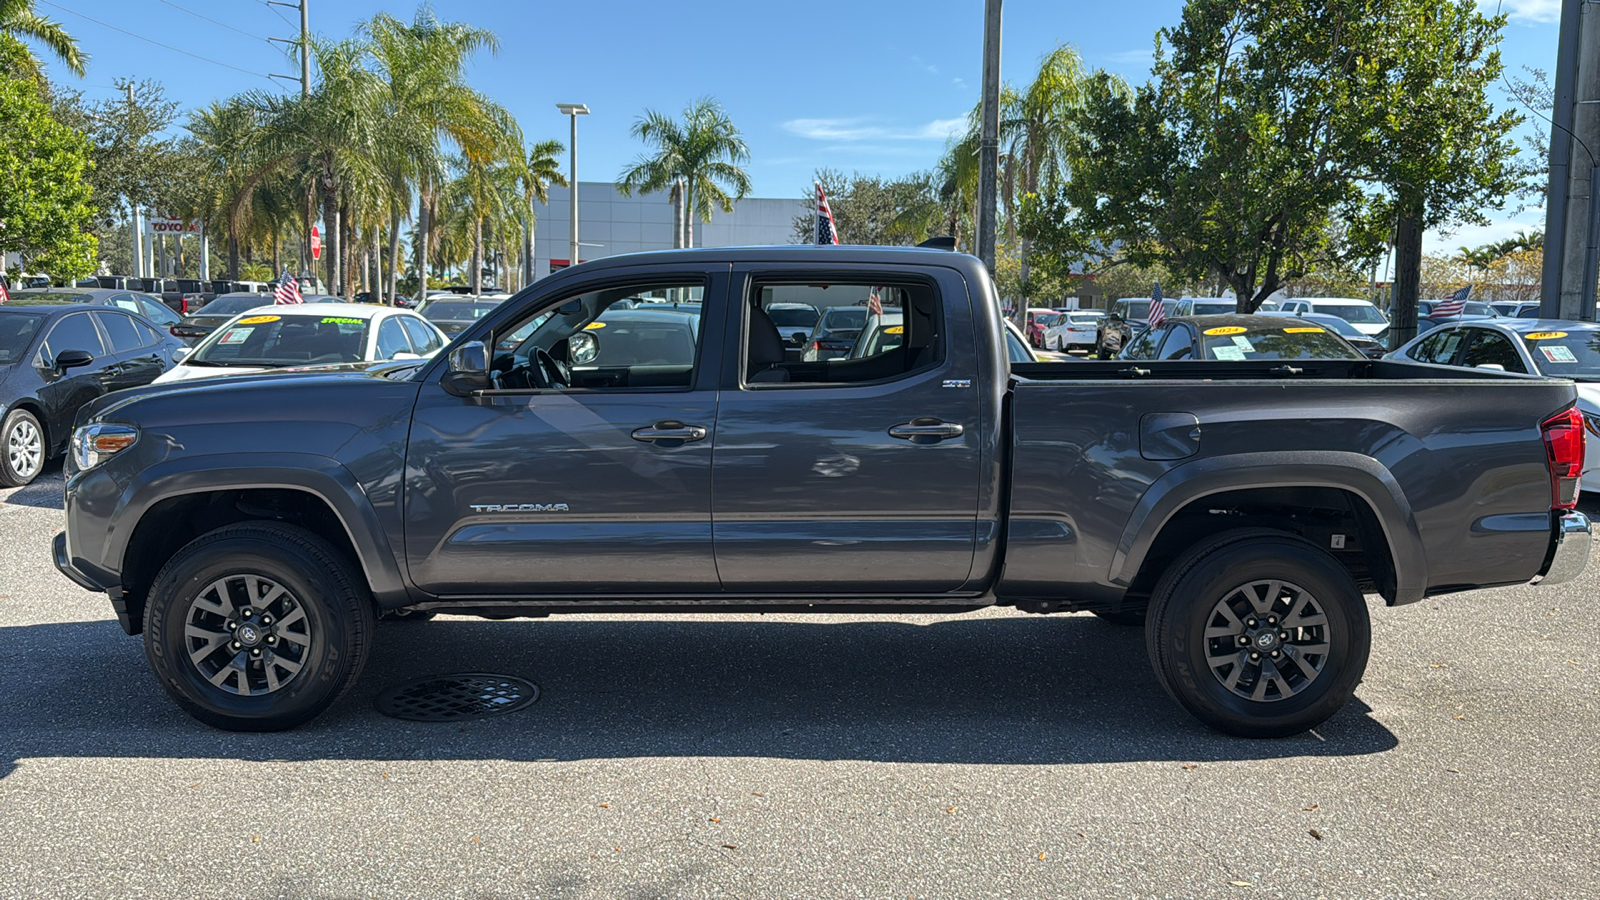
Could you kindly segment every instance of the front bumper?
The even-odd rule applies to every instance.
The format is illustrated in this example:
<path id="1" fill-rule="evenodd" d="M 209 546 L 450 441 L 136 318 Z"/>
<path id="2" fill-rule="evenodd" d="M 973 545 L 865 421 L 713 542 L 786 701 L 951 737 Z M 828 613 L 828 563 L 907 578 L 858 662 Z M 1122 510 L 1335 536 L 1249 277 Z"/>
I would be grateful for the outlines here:
<path id="1" fill-rule="evenodd" d="M 1592 540 L 1591 522 L 1585 514 L 1575 511 L 1563 515 L 1556 521 L 1553 538 L 1556 542 L 1549 561 L 1537 584 L 1542 586 L 1567 583 L 1578 577 L 1586 567 Z"/>

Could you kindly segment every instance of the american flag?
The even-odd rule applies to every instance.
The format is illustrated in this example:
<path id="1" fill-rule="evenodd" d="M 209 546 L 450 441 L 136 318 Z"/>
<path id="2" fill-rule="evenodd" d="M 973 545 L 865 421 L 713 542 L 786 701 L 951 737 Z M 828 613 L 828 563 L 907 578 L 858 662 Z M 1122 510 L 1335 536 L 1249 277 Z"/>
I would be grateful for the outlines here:
<path id="1" fill-rule="evenodd" d="M 274 293 L 274 304 L 302 304 L 303 300 L 297 280 L 286 270 L 280 277 Z"/>
<path id="2" fill-rule="evenodd" d="M 830 207 L 822 185 L 819 180 L 815 182 L 817 206 L 816 213 L 815 243 L 821 245 L 837 245 L 839 241 Z"/>
<path id="3" fill-rule="evenodd" d="M 1472 285 L 1469 284 L 1453 294 L 1450 299 L 1441 301 L 1434 306 L 1430 314 L 1429 318 L 1446 318 L 1459 316 L 1464 313 L 1465 304 L 1472 290 Z"/>
<path id="4" fill-rule="evenodd" d="M 10 298 L 8 286 L 4 277 L 0 274 L 0 303 L 8 302 Z"/>
<path id="5" fill-rule="evenodd" d="M 1164 303 L 1160 286 L 1158 280 L 1153 287 L 1150 309 L 1147 318 L 1147 324 L 1152 330 L 1163 322 L 1165 317 Z"/>
<path id="6" fill-rule="evenodd" d="M 884 315 L 879 287 L 872 287 L 867 303 L 869 314 L 880 316 Z"/>

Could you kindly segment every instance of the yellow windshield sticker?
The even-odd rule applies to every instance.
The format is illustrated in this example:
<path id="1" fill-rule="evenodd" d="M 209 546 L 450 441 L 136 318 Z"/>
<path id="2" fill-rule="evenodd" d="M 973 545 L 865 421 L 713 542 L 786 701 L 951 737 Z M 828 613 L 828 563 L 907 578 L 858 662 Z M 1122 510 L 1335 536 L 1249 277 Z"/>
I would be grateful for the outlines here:
<path id="1" fill-rule="evenodd" d="M 1238 326 L 1210 328 L 1203 333 L 1207 336 L 1225 336 L 1243 334 L 1249 329 Z"/>
<path id="2" fill-rule="evenodd" d="M 585 326 L 585 330 L 596 330 L 606 328 L 606 323 L 596 321 Z"/>
<path id="3" fill-rule="evenodd" d="M 358 325 L 363 324 L 364 320 L 352 317 L 324 317 L 320 319 L 320 324 L 351 324 Z"/>
<path id="4" fill-rule="evenodd" d="M 1568 332 L 1536 332 L 1524 335 L 1525 340 L 1533 341 L 1555 339 L 1563 338 L 1568 336 Z"/>
<path id="5" fill-rule="evenodd" d="M 1293 334 L 1308 333 L 1325 333 L 1325 329 L 1318 327 L 1292 327 L 1283 329 L 1285 333 Z"/>
<path id="6" fill-rule="evenodd" d="M 275 315 L 262 315 L 242 319 L 236 324 L 261 324 L 279 321 L 280 317 Z"/>
<path id="7" fill-rule="evenodd" d="M 904 333 L 904 326 L 894 326 L 883 329 L 883 333 L 888 334 L 894 334 L 898 335 Z"/>

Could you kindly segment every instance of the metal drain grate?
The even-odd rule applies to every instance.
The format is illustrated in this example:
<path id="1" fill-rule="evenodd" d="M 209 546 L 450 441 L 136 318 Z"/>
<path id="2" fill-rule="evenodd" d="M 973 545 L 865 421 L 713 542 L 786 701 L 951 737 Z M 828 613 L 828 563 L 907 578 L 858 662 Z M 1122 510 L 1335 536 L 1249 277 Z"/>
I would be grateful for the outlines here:
<path id="1" fill-rule="evenodd" d="M 379 712 L 391 717 L 415 721 L 451 721 L 505 714 L 525 708 L 537 700 L 540 692 L 538 686 L 524 679 L 488 673 L 466 673 L 444 676 L 433 676 L 389 688 L 380 693 L 375 704 Z"/>

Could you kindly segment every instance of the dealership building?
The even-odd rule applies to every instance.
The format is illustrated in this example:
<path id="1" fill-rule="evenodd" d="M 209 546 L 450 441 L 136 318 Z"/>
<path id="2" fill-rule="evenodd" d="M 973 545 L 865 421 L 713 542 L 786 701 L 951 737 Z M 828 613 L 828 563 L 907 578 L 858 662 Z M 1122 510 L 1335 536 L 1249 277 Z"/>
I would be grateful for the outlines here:
<path id="1" fill-rule="evenodd" d="M 673 248 L 673 205 L 668 192 L 622 194 L 612 182 L 580 182 L 578 191 L 580 260 Z M 794 243 L 794 220 L 810 211 L 810 204 L 799 199 L 770 199 L 748 198 L 735 202 L 731 214 L 715 210 L 709 223 L 694 221 L 694 246 L 715 247 L 786 244 Z M 536 204 L 535 278 L 541 278 L 570 264 L 570 196 L 567 188 L 551 186 L 548 204 Z"/>

